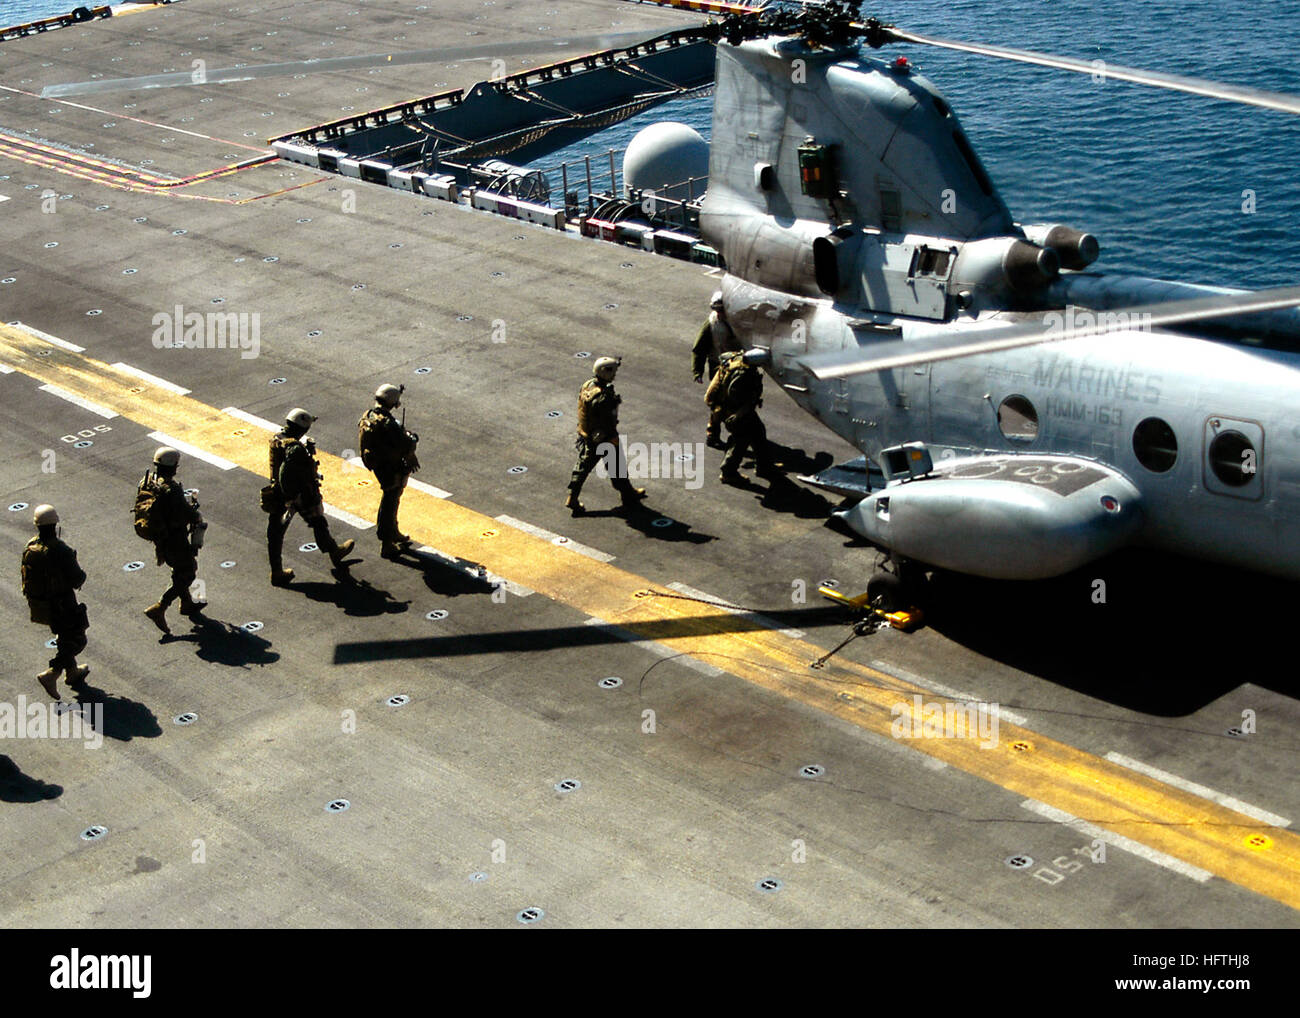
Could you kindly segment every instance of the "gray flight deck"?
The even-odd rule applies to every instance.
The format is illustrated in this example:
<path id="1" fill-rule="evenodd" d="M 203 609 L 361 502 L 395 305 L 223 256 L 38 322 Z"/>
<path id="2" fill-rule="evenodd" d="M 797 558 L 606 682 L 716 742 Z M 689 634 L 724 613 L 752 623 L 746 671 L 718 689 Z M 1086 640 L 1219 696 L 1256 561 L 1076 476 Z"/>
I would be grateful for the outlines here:
<path id="1" fill-rule="evenodd" d="M 104 703 L 102 748 L 44 738 L 0 743 L 0 926 L 517 926 L 522 909 L 541 909 L 540 927 L 1296 927 L 1298 915 L 1283 894 L 1199 872 L 1205 861 L 1108 846 L 1103 864 L 1084 854 L 1107 816 L 1062 817 L 1024 805 L 1029 795 L 820 707 L 801 692 L 813 653 L 776 689 L 730 671 L 725 654 L 688 656 L 587 623 L 603 577 L 621 569 L 661 592 L 697 591 L 760 612 L 822 653 L 848 636 L 844 615 L 815 593 L 824 578 L 855 594 L 871 575 L 875 553 L 826 521 L 836 503 L 793 478 L 854 455 L 769 383 L 763 415 L 791 480 L 739 489 L 718 484 L 719 451 L 705 450 L 701 480 L 647 478 L 648 510 L 622 516 L 609 483 L 593 476 L 583 493 L 591 515 L 574 520 L 565 509 L 577 390 L 597 354 L 621 355 L 622 425 L 630 442 L 691 444 L 704 440 L 703 389 L 690 380 L 690 348 L 717 280 L 705 268 L 275 161 L 181 186 L 127 191 L 102 180 L 190 177 L 264 154 L 268 137 L 487 78 L 489 61 L 403 66 L 44 100 L 46 85 L 259 63 L 535 38 L 536 56 L 508 58 L 510 71 L 581 52 L 552 45 L 554 36 L 682 27 L 695 15 L 608 0 L 184 1 L 0 45 L 0 316 L 86 349 L 47 357 L 75 380 L 78 358 L 131 366 L 187 389 L 197 403 L 277 421 L 295 404 L 311 409 L 321 450 L 338 455 L 356 445 L 356 420 L 381 382 L 405 383 L 408 426 L 420 434 L 421 479 L 489 523 L 506 517 L 601 552 L 607 563 L 578 555 L 559 594 L 527 593 L 531 554 L 514 563 L 508 595 L 437 557 L 383 561 L 373 531 L 332 520 L 334 535 L 358 540 L 353 584 L 339 584 L 297 520 L 285 541 L 294 587 L 270 587 L 256 474 L 186 456 L 180 472 L 210 523 L 200 561 L 212 621 L 195 629 L 172 614 L 174 637 L 164 641 L 142 613 L 167 583 L 129 524 L 133 488 L 167 424 L 144 403 L 112 419 L 42 388 L 44 367 L 0 351 L 0 494 L 3 703 L 46 700 L 33 678 L 49 654 L 16 585 L 31 512 L 3 506 L 53 502 L 88 575 L 90 679 L 82 710 Z M 1163 559 L 1133 556 L 1052 584 L 1015 585 L 941 577 L 934 624 L 909 635 L 888 629 L 853 641 L 835 658 L 935 692 L 999 703 L 1039 738 L 1158 769 L 1162 788 L 1185 783 L 1283 819 L 1300 817 L 1300 685 L 1278 656 L 1291 650 L 1293 586 Z M 156 348 L 154 317 L 177 308 L 259 315 L 260 352 Z M 742 628 L 754 620 L 717 611 L 715 629 Z M 1107 603 L 1093 604 L 1093 579 L 1107 579 Z M 1256 733 L 1230 736 L 1252 710 Z"/>

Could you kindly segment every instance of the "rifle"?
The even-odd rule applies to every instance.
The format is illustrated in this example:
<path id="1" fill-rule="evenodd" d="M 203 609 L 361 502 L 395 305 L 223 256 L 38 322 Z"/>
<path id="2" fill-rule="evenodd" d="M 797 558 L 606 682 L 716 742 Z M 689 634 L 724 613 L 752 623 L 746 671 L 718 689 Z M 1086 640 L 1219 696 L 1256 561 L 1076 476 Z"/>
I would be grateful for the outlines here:
<path id="1" fill-rule="evenodd" d="M 420 469 L 420 464 L 415 452 L 415 448 L 418 444 L 419 438 L 418 434 L 408 431 L 405 426 L 406 408 L 404 403 L 402 407 L 403 412 L 400 424 L 404 432 L 410 439 L 412 444 L 411 449 L 404 457 L 404 465 L 409 474 L 416 472 Z M 399 387 L 399 396 L 404 393 L 405 387 L 403 383 Z"/>
<path id="2" fill-rule="evenodd" d="M 191 547 L 196 553 L 203 547 L 205 532 L 208 525 L 199 511 L 200 505 L 196 496 L 190 495 L 185 496 L 195 512 L 195 520 L 190 524 L 189 535 Z"/>

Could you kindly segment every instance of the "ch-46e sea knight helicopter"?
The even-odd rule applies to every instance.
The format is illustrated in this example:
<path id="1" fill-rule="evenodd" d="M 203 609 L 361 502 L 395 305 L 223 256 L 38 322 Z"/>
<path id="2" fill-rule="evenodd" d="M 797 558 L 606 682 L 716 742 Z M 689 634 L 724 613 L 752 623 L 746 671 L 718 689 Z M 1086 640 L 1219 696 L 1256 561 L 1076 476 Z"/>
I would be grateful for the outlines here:
<path id="1" fill-rule="evenodd" d="M 809 480 L 850 499 L 842 521 L 887 553 L 893 570 L 873 576 L 867 595 L 896 608 L 933 567 L 990 578 L 1032 580 L 1061 575 L 1126 546 L 1143 545 L 1300 579 L 1300 286 L 1250 293 L 1087 271 L 1100 250 L 1095 238 L 1069 226 L 1016 224 L 943 96 L 902 57 L 886 62 L 862 54 L 892 43 L 931 45 L 1300 114 L 1300 97 L 994 46 L 925 37 L 861 16 L 861 2 L 825 0 L 793 9 L 711 0 L 655 0 L 658 4 L 714 14 L 713 21 L 674 32 L 716 44 L 715 101 L 708 188 L 699 216 L 705 239 L 725 257 L 724 302 L 742 347 L 796 402 L 864 455 Z M 253 77 L 535 52 L 536 40 L 230 68 L 196 79 L 187 72 L 53 86 L 44 95 L 240 81 Z M 618 46 L 640 32 L 553 41 Z"/>
<path id="2" fill-rule="evenodd" d="M 923 43 L 1095 74 L 1093 63 L 919 36 L 860 17 L 858 3 L 831 2 L 726 19 L 719 40 L 709 184 L 701 212 L 702 232 L 727 262 L 722 289 L 728 315 L 747 351 L 796 402 L 865 455 L 809 480 L 856 501 L 836 515 L 886 553 L 894 568 L 874 575 L 867 594 L 880 606 L 901 607 L 931 567 L 1004 580 L 1059 576 L 1125 546 L 1140 544 L 1300 579 L 1300 287 L 1246 293 L 1085 271 L 1100 250 L 1094 237 L 1062 224 L 1017 225 L 941 94 L 902 58 L 888 62 L 861 55 L 860 44 Z M 1105 67 L 1107 76 L 1300 113 L 1300 98 L 1123 68 Z"/>

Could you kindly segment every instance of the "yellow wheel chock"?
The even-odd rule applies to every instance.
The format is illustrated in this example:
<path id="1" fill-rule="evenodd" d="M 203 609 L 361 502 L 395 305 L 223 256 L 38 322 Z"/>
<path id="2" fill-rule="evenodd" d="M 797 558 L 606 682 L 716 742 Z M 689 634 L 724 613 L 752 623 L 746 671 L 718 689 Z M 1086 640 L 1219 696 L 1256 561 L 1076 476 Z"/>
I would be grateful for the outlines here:
<path id="1" fill-rule="evenodd" d="M 868 596 L 865 592 L 853 597 L 846 596 L 831 588 L 819 585 L 818 591 L 821 595 L 838 604 L 869 617 L 873 617 L 883 621 L 897 630 L 908 632 L 920 626 L 923 621 L 923 616 L 920 609 L 913 607 L 909 609 L 892 612 L 885 612 L 869 603 Z"/>

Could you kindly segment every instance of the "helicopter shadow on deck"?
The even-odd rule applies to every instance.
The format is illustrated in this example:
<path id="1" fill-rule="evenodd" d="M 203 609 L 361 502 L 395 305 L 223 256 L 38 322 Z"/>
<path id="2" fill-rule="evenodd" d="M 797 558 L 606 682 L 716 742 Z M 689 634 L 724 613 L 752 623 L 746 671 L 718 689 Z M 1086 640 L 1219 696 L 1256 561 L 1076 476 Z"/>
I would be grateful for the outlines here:
<path id="1" fill-rule="evenodd" d="M 1186 716 L 1199 710 L 1249 682 L 1300 699 L 1300 682 L 1287 663 L 1293 659 L 1295 612 L 1300 585 L 1261 575 L 1148 551 L 1123 552 L 1058 579 L 1036 582 L 991 581 L 939 571 L 932 579 L 926 621 L 930 628 L 957 643 L 1010 666 L 1124 708 L 1162 717 Z"/>
<path id="2" fill-rule="evenodd" d="M 0 754 L 0 802 L 17 803 L 35 803 L 56 799 L 64 793 L 62 786 L 45 782 L 24 773 L 10 757 Z"/>
<path id="3" fill-rule="evenodd" d="M 659 641 L 671 634 L 681 620 L 669 616 L 614 626 L 581 624 L 538 628 L 471 632 L 432 637 L 370 639 L 340 643 L 335 646 L 334 659 L 335 664 L 366 664 L 399 660 L 446 659 L 462 656 L 519 654 L 635 645 L 641 641 Z M 845 622 L 844 611 L 835 606 L 808 605 L 793 609 L 780 609 L 759 614 L 748 612 L 724 612 L 696 617 L 692 625 L 716 633 L 768 632 L 772 623 L 811 630 L 825 628 L 843 631 Z"/>
<path id="4" fill-rule="evenodd" d="M 271 664 L 279 660 L 280 655 L 272 650 L 270 641 L 231 623 L 200 616 L 193 620 L 191 632 L 185 633 L 174 633 L 160 637 L 159 644 L 192 643 L 195 647 L 195 656 L 202 660 L 230 667 L 244 668 Z"/>

